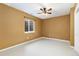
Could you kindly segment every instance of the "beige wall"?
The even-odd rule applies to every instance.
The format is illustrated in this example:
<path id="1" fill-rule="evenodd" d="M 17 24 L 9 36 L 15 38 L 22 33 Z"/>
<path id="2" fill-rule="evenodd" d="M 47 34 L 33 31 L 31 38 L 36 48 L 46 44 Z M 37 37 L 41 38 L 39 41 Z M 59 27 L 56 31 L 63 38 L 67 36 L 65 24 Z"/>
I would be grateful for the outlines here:
<path id="1" fill-rule="evenodd" d="M 72 7 L 70 10 L 70 44 L 73 45 L 74 45 L 74 17 L 75 7 Z"/>
<path id="2" fill-rule="evenodd" d="M 8 47 L 16 44 L 24 42 L 31 39 L 37 38 L 41 36 L 41 20 L 35 17 L 20 11 L 16 9 L 10 7 L 3 4 L 0 4 L 0 49 Z M 30 34 L 32 33 L 28 34 L 24 33 L 24 16 L 26 16 L 26 17 L 31 19 L 35 21 L 36 25 L 35 26 L 35 33 Z"/>
<path id="3" fill-rule="evenodd" d="M 43 36 L 47 37 L 54 38 L 62 39 L 69 40 L 69 28 L 70 24 L 69 26 L 70 22 L 69 24 L 70 20 L 70 16 L 68 15 L 64 16 L 55 17 L 45 20 L 43 20 L 43 28 L 42 26 L 43 30 L 42 28 L 43 32 Z"/>

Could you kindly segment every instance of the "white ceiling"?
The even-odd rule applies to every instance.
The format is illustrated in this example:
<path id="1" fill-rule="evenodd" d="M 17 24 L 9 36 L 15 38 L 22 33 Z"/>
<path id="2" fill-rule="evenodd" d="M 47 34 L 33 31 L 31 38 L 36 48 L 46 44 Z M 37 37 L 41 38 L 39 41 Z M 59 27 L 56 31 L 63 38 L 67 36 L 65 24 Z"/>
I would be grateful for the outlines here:
<path id="1" fill-rule="evenodd" d="M 74 6 L 74 4 L 72 3 L 49 3 L 45 4 L 41 3 L 5 3 L 8 5 L 12 7 L 16 8 L 25 12 L 32 15 L 37 17 L 41 19 L 45 19 L 53 17 L 65 15 L 69 14 L 70 10 L 70 8 Z M 54 9 L 52 10 L 52 14 L 51 15 L 45 14 L 37 14 L 41 12 L 40 9 L 41 8 L 43 7 L 50 8 Z"/>

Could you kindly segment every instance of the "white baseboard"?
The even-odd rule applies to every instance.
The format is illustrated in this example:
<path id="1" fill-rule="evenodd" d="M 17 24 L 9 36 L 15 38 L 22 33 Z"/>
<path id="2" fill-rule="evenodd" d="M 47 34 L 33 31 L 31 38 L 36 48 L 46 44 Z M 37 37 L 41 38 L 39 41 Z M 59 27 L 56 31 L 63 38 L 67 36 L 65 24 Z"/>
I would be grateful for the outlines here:
<path id="1" fill-rule="evenodd" d="M 69 43 L 69 41 L 60 39 L 52 38 L 45 37 L 41 37 L 39 38 L 38 38 L 28 41 L 22 43 L 12 46 L 11 46 L 7 48 L 1 49 L 0 52 L 2 52 L 15 47 L 21 46 L 21 45 L 30 43 L 37 40 L 44 39 L 48 39 L 60 41 Z M 72 48 L 73 48 L 73 47 L 72 46 Z"/>
<path id="2" fill-rule="evenodd" d="M 67 40 L 65 40 L 54 38 L 42 37 L 44 38 L 54 40 L 65 42 L 69 43 L 69 41 Z"/>
<path id="3" fill-rule="evenodd" d="M 65 42 L 70 44 L 71 43 L 67 40 L 65 40 L 54 38 L 42 37 L 46 39 L 55 40 Z M 74 49 L 74 48 L 75 47 L 70 45 L 70 47 Z"/>
<path id="4" fill-rule="evenodd" d="M 72 48 L 74 48 L 74 46 L 69 46 Z"/>
<path id="5" fill-rule="evenodd" d="M 5 48 L 0 50 L 0 52 L 2 52 L 15 47 L 21 46 L 21 45 L 30 43 L 34 41 L 39 40 L 45 37 L 41 37 L 39 38 L 38 38 L 28 41 L 15 45 Z"/>

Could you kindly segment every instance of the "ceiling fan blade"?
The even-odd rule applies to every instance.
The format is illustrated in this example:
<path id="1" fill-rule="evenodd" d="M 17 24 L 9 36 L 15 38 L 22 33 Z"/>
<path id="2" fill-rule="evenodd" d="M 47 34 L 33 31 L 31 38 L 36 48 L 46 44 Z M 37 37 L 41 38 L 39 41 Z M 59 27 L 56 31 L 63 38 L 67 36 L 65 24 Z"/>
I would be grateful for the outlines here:
<path id="1" fill-rule="evenodd" d="M 44 9 L 40 8 L 41 11 L 44 11 L 42 10 Z"/>
<path id="2" fill-rule="evenodd" d="M 46 8 L 42 8 L 45 10 L 42 12 L 46 13 Z"/>
<path id="3" fill-rule="evenodd" d="M 47 12 L 49 14 L 53 14 L 51 12 Z"/>
<path id="4" fill-rule="evenodd" d="M 47 10 L 50 11 L 53 9 L 51 8 L 49 9 Z"/>

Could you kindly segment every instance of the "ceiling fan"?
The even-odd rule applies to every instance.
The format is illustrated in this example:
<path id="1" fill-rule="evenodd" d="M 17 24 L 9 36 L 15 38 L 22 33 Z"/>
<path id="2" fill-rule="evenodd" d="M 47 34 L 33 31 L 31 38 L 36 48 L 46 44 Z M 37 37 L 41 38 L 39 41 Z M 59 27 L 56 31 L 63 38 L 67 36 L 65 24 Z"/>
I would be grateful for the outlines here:
<path id="1" fill-rule="evenodd" d="M 39 13 L 37 14 L 42 14 L 43 13 L 44 14 L 52 14 L 51 10 L 52 12 L 52 8 L 46 9 L 48 8 L 41 8 L 39 9 L 43 12 L 41 13 Z"/>

